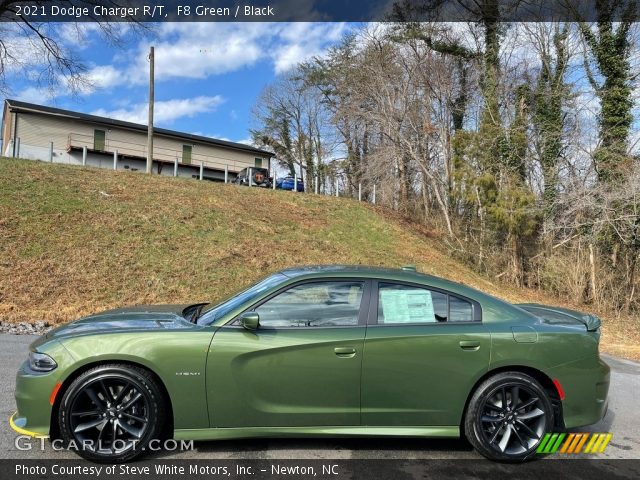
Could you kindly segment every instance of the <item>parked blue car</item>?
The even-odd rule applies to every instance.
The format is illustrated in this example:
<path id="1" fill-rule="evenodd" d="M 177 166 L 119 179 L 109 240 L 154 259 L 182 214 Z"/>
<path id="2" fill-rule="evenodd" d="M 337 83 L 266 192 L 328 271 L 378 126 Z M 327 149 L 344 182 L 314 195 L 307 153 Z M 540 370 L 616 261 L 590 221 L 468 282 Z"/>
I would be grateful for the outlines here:
<path id="1" fill-rule="evenodd" d="M 284 190 L 293 191 L 295 187 L 294 177 L 290 176 L 280 178 L 276 178 L 276 189 L 280 189 Z M 304 183 L 302 178 L 298 177 L 297 182 L 297 192 L 304 192 Z"/>

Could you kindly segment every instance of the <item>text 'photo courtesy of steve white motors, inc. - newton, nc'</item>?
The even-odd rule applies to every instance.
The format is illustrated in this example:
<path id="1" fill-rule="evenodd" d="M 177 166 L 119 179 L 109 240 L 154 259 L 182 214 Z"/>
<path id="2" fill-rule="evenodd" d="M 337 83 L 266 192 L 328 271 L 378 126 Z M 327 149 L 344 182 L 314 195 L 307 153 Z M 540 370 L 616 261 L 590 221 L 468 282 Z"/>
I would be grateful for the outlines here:
<path id="1" fill-rule="evenodd" d="M 58 21 L 93 19 L 103 17 L 111 19 L 118 18 L 124 19 L 129 18 L 137 18 L 143 21 L 151 21 L 164 20 L 170 17 L 178 19 L 192 17 L 201 19 L 214 18 L 218 20 L 251 19 L 258 20 L 276 16 L 274 6 L 237 5 L 230 7 L 218 7 L 207 5 L 164 5 L 154 4 L 135 6 L 111 6 L 103 5 L 87 6 L 56 4 L 43 5 L 38 2 L 26 3 L 16 6 L 15 16 L 20 16 Z"/>
<path id="2" fill-rule="evenodd" d="M 200 464 L 196 463 L 137 465 L 122 464 L 118 465 L 85 465 L 54 463 L 50 465 L 35 465 L 15 464 L 15 476 L 27 476 L 31 477 L 48 476 L 91 476 L 98 477 L 121 476 L 141 477 L 150 476 L 156 477 L 160 476 L 170 478 L 178 476 L 187 476 L 192 477 L 208 476 L 243 477 L 257 475 L 280 476 L 328 477 L 336 478 L 345 472 L 335 463 L 328 463 L 298 464 L 290 462 L 282 463 L 231 463 L 227 461 L 216 463 Z"/>

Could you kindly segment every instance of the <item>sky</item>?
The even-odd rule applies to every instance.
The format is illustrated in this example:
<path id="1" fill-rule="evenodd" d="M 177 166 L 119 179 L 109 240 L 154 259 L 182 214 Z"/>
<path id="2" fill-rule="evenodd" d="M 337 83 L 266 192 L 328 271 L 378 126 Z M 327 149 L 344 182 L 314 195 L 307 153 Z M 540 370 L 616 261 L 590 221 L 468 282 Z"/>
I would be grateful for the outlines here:
<path id="1" fill-rule="evenodd" d="M 9 76 L 10 98 L 145 124 L 147 120 L 147 110 L 149 63 L 147 59 L 150 45 L 155 47 L 155 126 L 232 141 L 248 143 L 252 125 L 252 109 L 262 89 L 300 62 L 323 54 L 353 27 L 344 23 L 157 23 L 151 35 L 144 36 L 125 32 L 126 43 L 117 47 L 106 42 L 94 24 L 79 24 L 80 30 L 69 24 L 58 24 L 59 32 L 66 47 L 86 65 L 93 87 L 84 89 L 78 95 L 72 95 L 63 87 L 52 93 L 18 71 Z M 120 23 L 119 28 L 128 28 Z"/>

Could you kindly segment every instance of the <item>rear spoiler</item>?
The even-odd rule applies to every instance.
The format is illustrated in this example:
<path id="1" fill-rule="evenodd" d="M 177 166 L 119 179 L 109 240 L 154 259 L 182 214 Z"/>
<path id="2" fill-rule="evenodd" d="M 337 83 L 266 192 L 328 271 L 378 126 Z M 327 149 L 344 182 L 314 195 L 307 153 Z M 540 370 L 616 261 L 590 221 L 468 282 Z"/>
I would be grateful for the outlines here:
<path id="1" fill-rule="evenodd" d="M 583 322 L 587 329 L 587 331 L 594 331 L 598 330 L 601 326 L 601 320 L 596 315 L 590 314 L 585 314 L 579 319 Z"/>
<path id="2" fill-rule="evenodd" d="M 533 314 L 544 318 L 544 311 L 558 315 L 562 315 L 570 317 L 582 323 L 589 332 L 597 331 L 601 326 L 601 320 L 595 314 L 585 314 L 585 313 L 560 307 L 555 307 L 538 304 L 527 303 L 523 304 L 517 304 L 515 305 Z"/>

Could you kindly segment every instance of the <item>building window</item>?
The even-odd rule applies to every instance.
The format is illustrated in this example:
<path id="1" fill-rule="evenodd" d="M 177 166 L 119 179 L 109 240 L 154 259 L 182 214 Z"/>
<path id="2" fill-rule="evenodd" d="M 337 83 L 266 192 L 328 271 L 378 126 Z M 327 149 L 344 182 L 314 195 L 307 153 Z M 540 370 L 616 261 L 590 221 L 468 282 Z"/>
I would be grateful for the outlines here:
<path id="1" fill-rule="evenodd" d="M 192 154 L 192 145 L 183 145 L 182 154 L 182 163 L 185 164 L 191 164 Z"/>
<path id="2" fill-rule="evenodd" d="M 105 146 L 106 132 L 103 130 L 95 129 L 94 132 L 94 150 L 100 151 L 104 151 L 105 150 Z"/>
<path id="3" fill-rule="evenodd" d="M 262 167 L 262 158 L 255 158 L 255 167 L 260 168 Z"/>

